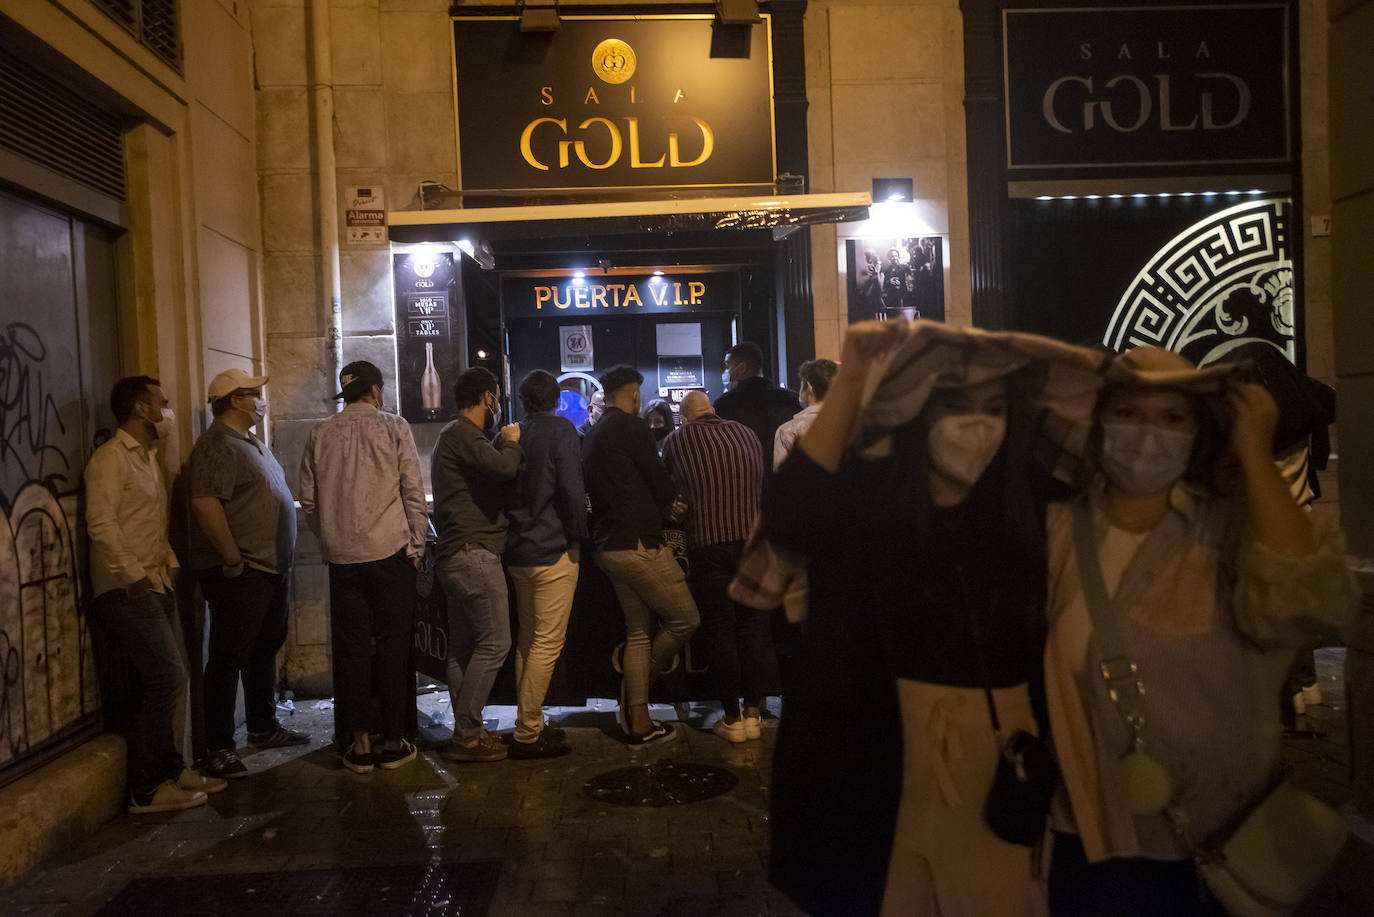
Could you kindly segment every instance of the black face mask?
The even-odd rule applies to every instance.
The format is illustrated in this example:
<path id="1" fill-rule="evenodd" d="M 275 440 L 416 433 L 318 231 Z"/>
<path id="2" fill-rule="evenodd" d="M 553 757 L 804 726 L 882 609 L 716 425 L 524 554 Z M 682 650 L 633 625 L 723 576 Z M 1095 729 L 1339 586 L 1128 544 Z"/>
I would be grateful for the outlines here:
<path id="1" fill-rule="evenodd" d="M 671 428 L 667 427 L 654 427 L 650 429 L 656 441 L 662 441 L 671 432 Z"/>

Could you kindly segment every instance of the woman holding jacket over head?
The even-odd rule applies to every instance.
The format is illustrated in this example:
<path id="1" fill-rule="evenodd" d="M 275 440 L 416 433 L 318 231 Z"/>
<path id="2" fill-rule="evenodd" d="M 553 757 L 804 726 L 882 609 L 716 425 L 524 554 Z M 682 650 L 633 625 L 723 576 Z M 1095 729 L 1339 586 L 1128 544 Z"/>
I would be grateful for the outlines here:
<path id="1" fill-rule="evenodd" d="M 1185 917 L 1224 912 L 1204 887 L 1192 858 L 1204 847 L 1221 842 L 1275 785 L 1281 724 L 1273 702 L 1295 650 L 1349 622 L 1355 588 L 1345 565 L 1341 533 L 1330 520 L 1300 510 L 1274 465 L 1275 403 L 1262 387 L 1241 382 L 1235 366 L 1195 369 L 1185 358 L 1157 348 L 1141 347 L 1118 356 L 1096 411 L 1099 480 L 1080 504 L 1052 506 L 1049 515 L 1049 629 L 1045 660 L 1048 708 L 1065 790 L 1055 802 L 1050 904 L 1057 917 Z M 1275 862 L 1268 878 L 1284 881 L 1282 864 Z M 1312 840 L 1306 855 L 1331 837 Z"/>
<path id="2" fill-rule="evenodd" d="M 868 914 L 1013 917 L 1046 913 L 1045 891 L 1032 862 L 1032 849 L 1000 840 L 984 821 L 984 806 L 1000 758 L 994 711 L 1004 735 L 1041 732 L 1036 707 L 1043 640 L 1044 510 L 1053 482 L 1031 456 L 1048 413 L 1089 416 L 1100 359 L 1089 351 L 1026 335 L 960 331 L 930 322 L 859 323 L 848 329 L 840 367 L 818 417 L 765 490 L 762 531 L 776 553 L 806 557 L 811 592 L 798 672 L 781 721 L 773 779 L 771 879 L 814 917 Z M 773 574 L 751 581 L 748 555 L 738 580 L 758 586 Z"/>

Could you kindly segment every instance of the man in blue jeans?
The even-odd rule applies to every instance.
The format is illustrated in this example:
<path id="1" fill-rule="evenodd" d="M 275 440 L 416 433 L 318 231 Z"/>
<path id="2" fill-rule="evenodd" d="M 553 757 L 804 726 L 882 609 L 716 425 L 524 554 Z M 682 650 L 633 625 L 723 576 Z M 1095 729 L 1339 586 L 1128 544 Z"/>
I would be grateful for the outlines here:
<path id="1" fill-rule="evenodd" d="M 204 777 L 186 768 L 174 742 L 173 717 L 188 682 L 175 625 L 173 578 L 178 562 L 167 539 L 168 501 L 158 445 L 170 426 L 162 411 L 167 401 L 156 379 L 140 376 L 120 379 L 111 392 L 111 407 L 118 425 L 115 435 L 95 451 L 85 469 L 87 528 L 90 540 L 90 570 L 95 597 L 90 616 L 110 647 L 128 660 L 138 690 L 132 731 L 126 743 L 130 813 L 177 811 L 205 804 L 206 795 L 226 788 L 225 780 Z"/>
<path id="2" fill-rule="evenodd" d="M 502 426 L 496 446 L 486 437 L 501 417 L 499 387 L 494 374 L 479 366 L 461 373 L 453 389 L 459 417 L 444 428 L 433 451 L 431 475 L 438 542 L 438 575 L 447 600 L 450 627 L 447 678 L 455 720 L 454 736 L 447 756 L 458 762 L 490 762 L 507 758 L 507 747 L 484 729 L 482 712 L 497 674 L 511 647 L 508 597 L 501 557 L 507 540 L 508 521 L 504 511 L 510 482 L 515 478 L 523 458 L 518 424 Z"/>

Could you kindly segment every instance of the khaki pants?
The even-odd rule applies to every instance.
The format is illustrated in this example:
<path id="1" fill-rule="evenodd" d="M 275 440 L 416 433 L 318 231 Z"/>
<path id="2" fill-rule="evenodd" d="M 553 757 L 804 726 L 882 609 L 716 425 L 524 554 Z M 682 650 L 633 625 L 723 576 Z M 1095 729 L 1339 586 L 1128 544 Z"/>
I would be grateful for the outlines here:
<path id="1" fill-rule="evenodd" d="M 564 646 L 566 631 L 579 575 L 579 565 L 565 552 L 556 562 L 549 566 L 507 567 L 515 592 L 519 628 L 516 644 L 515 666 L 518 704 L 514 739 L 521 742 L 534 742 L 544 727 L 542 708 L 553 670 Z"/>

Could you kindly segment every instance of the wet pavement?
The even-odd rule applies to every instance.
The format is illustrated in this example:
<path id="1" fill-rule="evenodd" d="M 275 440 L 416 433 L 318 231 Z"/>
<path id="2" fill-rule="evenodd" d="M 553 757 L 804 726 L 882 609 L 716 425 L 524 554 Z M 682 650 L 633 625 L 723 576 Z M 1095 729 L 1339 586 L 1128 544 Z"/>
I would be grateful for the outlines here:
<path id="1" fill-rule="evenodd" d="M 267 891 L 260 906 L 234 912 L 287 914 L 280 892 L 300 870 L 358 895 L 375 894 L 380 914 L 387 866 L 403 877 L 419 866 L 451 876 L 455 889 L 496 876 L 494 895 L 488 885 L 467 887 L 493 917 L 555 915 L 800 915 L 765 879 L 768 785 L 777 719 L 765 719 L 762 740 L 732 746 L 706 731 L 720 712 L 708 705 L 654 708 L 656 718 L 684 717 L 678 743 L 632 752 L 617 738 L 613 701 L 550 710 L 550 720 L 566 728 L 573 755 L 549 760 L 457 765 L 431 750 L 403 769 L 356 775 L 344 769 L 327 746 L 333 711 L 302 700 L 287 724 L 312 734 L 311 746 L 244 755 L 253 774 L 194 810 L 168 815 L 118 818 L 7 896 L 0 896 L 0 915 L 85 915 L 97 913 L 137 879 L 233 875 L 236 885 Z M 1303 733 L 1285 737 L 1285 761 L 1298 784 L 1349 811 L 1342 650 L 1322 650 L 1317 658 L 1325 702 L 1298 723 Z M 1374 827 L 1351 816 L 1356 833 L 1336 873 L 1301 913 L 1318 917 L 1374 912 Z M 668 792 L 647 806 L 626 805 L 603 790 L 646 776 L 643 770 L 615 776 L 612 771 L 644 764 L 676 780 L 716 780 L 726 791 L 712 797 L 676 805 L 691 793 Z M 421 696 L 421 723 L 432 738 L 445 732 L 446 694 Z M 186 883 L 178 883 L 178 896 L 145 913 L 185 913 Z M 489 728 L 510 729 L 514 709 L 492 707 Z M 420 913 L 457 913 L 431 902 Z M 588 793 L 587 784 L 598 777 L 602 793 Z M 364 906 L 332 913 L 373 913 Z M 726 768 L 737 782 L 730 783 L 715 768 Z M 201 894 L 217 894 L 207 879 Z"/>

